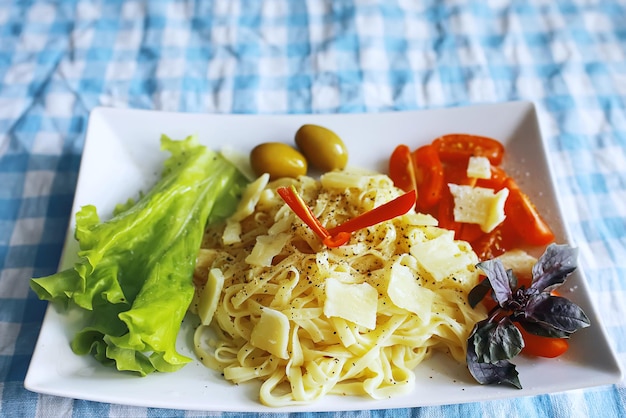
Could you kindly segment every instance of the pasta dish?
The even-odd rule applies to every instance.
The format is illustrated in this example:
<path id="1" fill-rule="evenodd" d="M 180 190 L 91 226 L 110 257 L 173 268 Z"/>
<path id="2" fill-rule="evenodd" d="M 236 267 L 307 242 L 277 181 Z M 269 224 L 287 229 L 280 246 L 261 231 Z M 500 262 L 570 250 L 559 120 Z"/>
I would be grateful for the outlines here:
<path id="1" fill-rule="evenodd" d="M 236 212 L 223 224 L 207 229 L 198 257 L 194 278 L 196 293 L 191 309 L 202 321 L 193 338 L 196 355 L 207 367 L 220 371 L 227 380 L 236 384 L 256 380 L 261 382 L 259 398 L 264 405 L 279 406 L 310 403 L 327 394 L 364 395 L 376 399 L 386 398 L 411 391 L 414 384 L 414 368 L 436 350 L 447 352 L 454 360 L 464 363 L 466 342 L 474 324 L 485 317 L 484 310 L 470 308 L 466 295 L 478 282 L 477 257 L 467 242 L 454 240 L 454 232 L 438 227 L 433 217 L 411 211 L 404 215 L 355 232 L 347 244 L 336 248 L 326 248 L 307 226 L 294 214 L 275 191 L 280 186 L 294 186 L 323 224 L 330 228 L 395 198 L 402 193 L 385 174 L 337 171 L 323 174 L 319 180 L 306 176 L 269 182 L 267 176 L 262 176 L 249 186 Z"/>

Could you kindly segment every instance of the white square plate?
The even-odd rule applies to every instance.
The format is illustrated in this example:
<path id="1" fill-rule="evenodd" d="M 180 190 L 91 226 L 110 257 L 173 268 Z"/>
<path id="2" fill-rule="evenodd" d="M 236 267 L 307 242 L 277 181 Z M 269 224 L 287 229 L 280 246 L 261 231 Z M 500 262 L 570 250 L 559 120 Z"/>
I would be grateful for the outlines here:
<path id="1" fill-rule="evenodd" d="M 167 113 L 151 111 L 97 108 L 91 114 L 75 197 L 73 213 L 82 205 L 95 203 L 102 220 L 109 217 L 115 205 L 137 195 L 140 190 L 146 190 L 155 182 L 167 155 L 159 150 L 159 139 L 162 132 L 177 140 L 196 133 L 201 141 L 216 150 L 227 144 L 245 153 L 258 143 L 269 141 L 292 142 L 295 131 L 304 123 L 314 123 L 333 129 L 346 142 L 350 155 L 350 165 L 386 171 L 387 159 L 394 147 L 401 142 L 415 148 L 442 134 L 459 132 L 490 136 L 501 140 L 506 146 L 505 168 L 531 197 L 553 227 L 559 243 L 571 242 L 562 218 L 546 154 L 546 144 L 542 141 L 533 104 L 525 102 L 448 109 L 370 114 L 312 115 L 218 115 Z M 621 371 L 588 295 L 584 274 L 579 268 L 568 280 L 566 296 L 583 308 L 593 325 L 573 335 L 570 351 L 557 360 L 515 358 L 523 389 L 519 390 L 506 386 L 482 386 L 474 382 L 464 365 L 459 365 L 445 355 L 437 355 L 416 368 L 417 382 L 412 393 L 390 399 L 374 400 L 357 397 L 328 396 L 309 406 L 272 409 L 258 403 L 256 384 L 231 385 L 215 372 L 194 361 L 173 374 L 154 374 L 141 378 L 104 367 L 88 356 L 78 356 L 72 353 L 69 344 L 78 320 L 49 306 L 25 382 L 26 389 L 37 392 L 74 398 L 129 405 L 195 410 L 269 412 L 382 409 L 470 402 L 542 394 L 616 383 L 621 380 Z M 190 342 L 193 325 L 186 319 L 179 336 L 178 345 L 180 352 L 194 358 Z M 60 268 L 67 268 L 74 262 L 77 245 L 73 240 L 73 221 L 68 234 Z"/>

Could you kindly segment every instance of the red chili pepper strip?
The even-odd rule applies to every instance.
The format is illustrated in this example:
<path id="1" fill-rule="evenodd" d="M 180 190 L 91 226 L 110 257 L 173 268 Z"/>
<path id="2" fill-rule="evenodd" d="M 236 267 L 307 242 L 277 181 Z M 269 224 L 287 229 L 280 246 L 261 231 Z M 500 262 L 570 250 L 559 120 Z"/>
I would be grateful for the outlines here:
<path id="1" fill-rule="evenodd" d="M 330 237 L 330 233 L 326 229 L 315 216 L 312 211 L 297 192 L 294 186 L 288 187 L 281 187 L 277 188 L 277 192 L 297 216 L 323 241 Z"/>
<path id="2" fill-rule="evenodd" d="M 389 220 L 406 213 L 415 205 L 416 197 L 416 190 L 411 191 L 373 209 L 347 221 L 344 223 L 333 228 L 328 231 L 333 236 L 343 232 L 351 233 L 364 228 Z"/>
<path id="3" fill-rule="evenodd" d="M 414 207 L 416 199 L 416 191 L 413 190 L 395 199 L 356 217 L 340 225 L 329 230 L 325 228 L 298 194 L 294 186 L 277 188 L 277 192 L 285 202 L 293 211 L 320 239 L 327 246 L 332 248 L 340 246 L 346 243 L 350 239 L 351 233 L 363 228 L 377 224 L 404 214 Z"/>
<path id="4" fill-rule="evenodd" d="M 331 235 L 323 239 L 323 243 L 330 248 L 335 248 L 340 246 L 348 242 L 351 236 L 351 234 L 347 232 L 339 232 L 339 233 Z"/>

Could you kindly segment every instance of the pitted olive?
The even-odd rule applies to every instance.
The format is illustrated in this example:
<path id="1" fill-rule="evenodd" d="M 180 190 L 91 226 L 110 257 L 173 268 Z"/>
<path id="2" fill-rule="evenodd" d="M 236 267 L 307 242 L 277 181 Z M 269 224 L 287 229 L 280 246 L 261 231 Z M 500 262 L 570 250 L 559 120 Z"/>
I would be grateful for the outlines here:
<path id="1" fill-rule="evenodd" d="M 268 172 L 271 180 L 286 177 L 296 178 L 307 173 L 307 161 L 301 153 L 293 147 L 287 144 L 278 142 L 267 142 L 258 145 L 251 151 L 250 160 L 252 168 L 258 176 Z"/>
<path id="2" fill-rule="evenodd" d="M 342 169 L 346 167 L 348 159 L 348 154 L 346 146 L 339 136 L 331 130 L 321 126 L 312 124 L 305 124 L 298 129 L 295 136 L 295 142 L 306 158 L 310 165 L 323 171 L 331 171 L 337 169 Z"/>

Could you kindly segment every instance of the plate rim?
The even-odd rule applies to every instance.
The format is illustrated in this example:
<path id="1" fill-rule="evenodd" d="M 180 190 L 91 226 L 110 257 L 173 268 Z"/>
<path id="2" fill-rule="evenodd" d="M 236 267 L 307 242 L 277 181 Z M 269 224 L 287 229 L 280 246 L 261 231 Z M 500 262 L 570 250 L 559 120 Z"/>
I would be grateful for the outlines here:
<path id="1" fill-rule="evenodd" d="M 371 115 L 382 117 L 411 113 L 423 113 L 441 112 L 451 114 L 466 111 L 471 108 L 475 111 L 497 107 L 506 107 L 531 114 L 538 133 L 545 165 L 556 202 L 556 208 L 564 228 L 564 237 L 568 242 L 572 241 L 570 230 L 564 219 L 562 200 L 556 187 L 553 164 L 548 157 L 547 141 L 541 133 L 534 103 L 529 101 L 513 101 L 500 103 L 478 104 L 469 106 L 382 112 L 376 113 L 316 114 L 309 115 L 299 114 L 220 114 L 186 113 L 140 109 L 113 108 L 100 106 L 93 109 L 89 117 L 82 156 L 89 154 L 94 143 L 93 132 L 99 119 L 115 118 L 121 115 L 135 114 L 150 118 L 156 115 L 178 118 L 218 118 L 234 120 L 256 118 L 287 118 L 298 120 L 304 117 L 327 119 L 332 118 L 355 118 Z M 54 306 L 50 303 L 46 311 L 24 382 L 24 388 L 34 392 L 68 397 L 68 392 L 57 391 L 36 380 L 33 369 L 36 365 L 44 326 L 53 314 Z M 602 320 L 595 323 L 609 351 L 610 361 L 601 384 L 613 384 L 623 380 L 623 370 Z M 235 412 L 257 412 L 262 411 L 285 412 L 322 411 L 342 411 L 362 409 L 358 408 L 338 409 L 321 407 L 316 403 L 302 407 L 298 406 L 285 408 L 267 408 L 258 403 L 255 408 L 211 409 L 191 405 L 191 410 Z M 60 268 L 64 261 L 68 259 L 69 244 L 73 239 L 74 214 L 78 204 L 75 196 L 60 263 Z M 419 403 L 412 405 L 388 406 L 379 406 L 375 403 L 364 404 L 368 410 L 439 405 L 473 402 L 472 400 L 451 401 L 453 402 Z M 591 298 L 585 272 L 579 269 L 584 296 L 589 300 L 589 305 L 594 317 L 600 319 L 595 303 Z M 116 403 L 134 406 L 154 407 L 172 409 L 188 409 L 189 406 L 180 405 L 174 406 L 123 402 Z M 478 400 L 502 399 L 523 396 L 531 396 L 555 391 L 544 392 L 528 390 L 524 395 L 512 396 L 496 396 Z M 81 158 L 76 191 L 77 195 L 81 181 L 87 173 L 84 169 L 85 159 Z M 581 389 L 600 385 L 590 385 L 563 385 L 564 390 Z M 102 402 L 113 402 L 99 395 L 89 398 L 83 397 L 76 398 Z"/>

